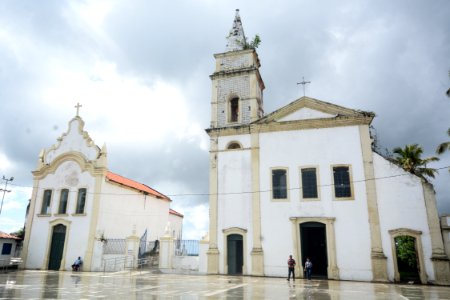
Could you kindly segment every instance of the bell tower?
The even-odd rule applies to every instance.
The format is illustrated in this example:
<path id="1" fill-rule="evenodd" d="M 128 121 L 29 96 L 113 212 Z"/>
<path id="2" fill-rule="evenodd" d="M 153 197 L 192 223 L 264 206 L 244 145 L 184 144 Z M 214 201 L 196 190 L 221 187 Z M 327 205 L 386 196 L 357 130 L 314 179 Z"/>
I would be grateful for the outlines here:
<path id="1" fill-rule="evenodd" d="M 248 124 L 264 116 L 263 105 L 263 91 L 265 87 L 259 71 L 260 63 L 256 50 L 249 45 L 245 36 L 238 10 L 237 9 L 233 25 L 227 38 L 226 52 L 214 55 L 216 62 L 215 72 L 210 77 L 212 81 L 211 122 L 210 128 L 215 128 L 237 126 Z"/>

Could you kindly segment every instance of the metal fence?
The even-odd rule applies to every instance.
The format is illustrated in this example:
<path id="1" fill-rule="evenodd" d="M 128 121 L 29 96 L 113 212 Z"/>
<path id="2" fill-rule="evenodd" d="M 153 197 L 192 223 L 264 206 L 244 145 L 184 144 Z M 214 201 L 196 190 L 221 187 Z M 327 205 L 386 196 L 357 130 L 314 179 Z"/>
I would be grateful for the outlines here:
<path id="1" fill-rule="evenodd" d="M 126 239 L 108 239 L 104 242 L 103 247 L 103 254 L 125 254 L 126 252 Z"/>
<path id="2" fill-rule="evenodd" d="M 199 241 L 197 240 L 178 240 L 174 241 L 174 252 L 176 256 L 198 256 L 199 254 Z"/>

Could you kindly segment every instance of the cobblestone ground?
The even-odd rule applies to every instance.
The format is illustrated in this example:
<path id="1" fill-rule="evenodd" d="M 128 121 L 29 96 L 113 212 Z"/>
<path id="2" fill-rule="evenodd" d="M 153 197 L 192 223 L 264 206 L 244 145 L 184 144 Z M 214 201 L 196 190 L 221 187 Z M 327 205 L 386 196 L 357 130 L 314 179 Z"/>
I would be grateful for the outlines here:
<path id="1" fill-rule="evenodd" d="M 282 278 L 244 277 L 209 275 L 210 276 L 194 275 L 154 274 L 146 272 L 92 273 L 81 273 L 46 271 L 18 271 L 4 274 L 0 274 L 0 299 L 95 299 L 99 298 L 118 299 L 241 299 L 354 299 L 362 300 L 379 299 L 450 299 L 450 287 L 413 285 L 378 284 L 359 282 L 316 280 L 309 281 L 303 280 L 298 280 L 294 283 Z"/>

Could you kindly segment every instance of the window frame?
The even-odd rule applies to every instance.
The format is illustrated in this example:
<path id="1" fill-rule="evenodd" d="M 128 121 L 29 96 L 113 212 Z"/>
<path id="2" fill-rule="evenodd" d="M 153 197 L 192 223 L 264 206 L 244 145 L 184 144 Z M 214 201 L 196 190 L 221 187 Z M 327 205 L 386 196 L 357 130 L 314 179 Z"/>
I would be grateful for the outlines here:
<path id="1" fill-rule="evenodd" d="M 227 144 L 226 149 L 227 150 L 242 150 L 243 148 L 241 143 L 235 140 L 234 140 L 232 141 L 231 141 Z M 238 146 L 237 147 L 229 148 L 234 145 Z"/>
<path id="2" fill-rule="evenodd" d="M 53 194 L 54 194 L 52 189 L 45 189 L 43 192 L 41 206 L 40 215 L 51 215 L 51 209 Z M 45 197 L 48 192 L 50 193 L 50 196 L 48 200 L 48 204 L 46 201 L 46 197 Z M 46 209 L 44 212 L 44 202 L 46 205 Z"/>
<path id="3" fill-rule="evenodd" d="M 333 199 L 338 201 L 343 200 L 354 200 L 354 189 L 353 182 L 352 169 L 350 164 L 336 164 L 331 166 L 331 177 L 333 185 Z M 334 169 L 337 168 L 342 168 L 340 167 L 344 167 L 348 168 L 349 186 L 350 192 L 350 196 L 341 197 L 337 197 L 336 194 L 336 186 L 334 173 Z"/>
<path id="4" fill-rule="evenodd" d="M 69 200 L 70 190 L 66 188 L 60 190 L 60 196 L 58 210 L 57 214 L 60 215 L 65 215 L 67 214 L 67 210 L 69 202 Z M 65 207 L 64 211 L 61 211 L 62 200 L 63 192 L 66 191 L 67 191 L 67 196 L 65 200 Z"/>
<path id="5" fill-rule="evenodd" d="M 272 167 L 270 171 L 270 181 L 271 191 L 270 189 L 271 199 L 273 201 L 289 201 L 289 196 L 290 198 L 289 191 L 289 168 L 287 167 Z M 274 171 L 279 171 L 281 170 L 285 171 L 286 183 L 285 187 L 286 191 L 286 198 L 275 198 L 274 195 L 275 190 L 274 187 L 274 181 L 273 179 Z"/>
<path id="6" fill-rule="evenodd" d="M 87 188 L 83 187 L 78 189 L 76 201 L 75 206 L 75 211 L 74 215 L 84 215 L 86 214 L 86 210 L 87 194 Z M 79 209 L 80 197 L 80 193 L 83 189 L 84 191 L 84 199 L 83 208 L 82 212 L 79 212 L 78 207 Z"/>
<path id="7" fill-rule="evenodd" d="M 319 181 L 320 183 L 319 174 L 319 166 L 313 165 L 305 165 L 307 166 L 303 166 L 299 167 L 299 182 L 300 190 L 299 195 L 300 193 L 300 199 L 303 201 L 320 201 L 320 190 Z M 304 191 L 303 186 L 303 170 L 307 170 L 308 169 L 313 169 L 315 170 L 316 184 L 316 197 L 306 197 L 305 199 L 303 192 Z"/>

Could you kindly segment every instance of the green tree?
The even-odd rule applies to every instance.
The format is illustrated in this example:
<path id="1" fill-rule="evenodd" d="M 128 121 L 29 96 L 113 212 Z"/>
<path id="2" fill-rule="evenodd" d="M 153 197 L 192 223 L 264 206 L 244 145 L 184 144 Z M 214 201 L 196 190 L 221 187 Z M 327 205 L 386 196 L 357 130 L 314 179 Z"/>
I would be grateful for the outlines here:
<path id="1" fill-rule="evenodd" d="M 422 159 L 423 150 L 422 147 L 417 144 L 412 145 L 407 145 L 403 148 L 398 147 L 393 149 L 394 156 L 392 160 L 398 164 L 406 171 L 416 175 L 426 180 L 426 177 L 430 177 L 434 178 L 437 170 L 433 168 L 427 168 L 427 163 L 440 160 L 436 157 L 431 157 Z"/>
<path id="2" fill-rule="evenodd" d="M 244 50 L 249 49 L 257 49 L 261 42 L 259 35 L 255 35 L 255 36 L 251 42 L 247 42 L 247 37 L 243 42 L 243 48 Z"/>
<path id="3" fill-rule="evenodd" d="M 417 260 L 415 244 L 415 238 L 414 238 L 410 236 L 399 236 L 395 238 L 395 242 L 397 253 L 397 255 L 398 259 L 406 263 L 409 267 L 413 268 L 417 267 Z"/>

